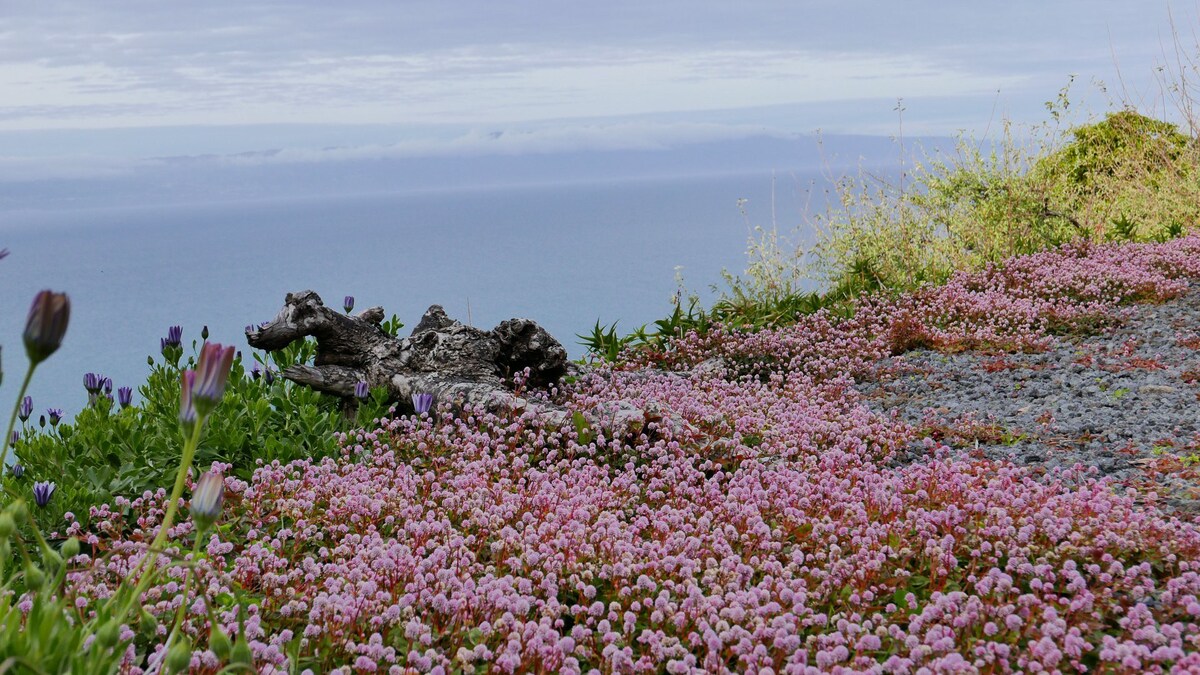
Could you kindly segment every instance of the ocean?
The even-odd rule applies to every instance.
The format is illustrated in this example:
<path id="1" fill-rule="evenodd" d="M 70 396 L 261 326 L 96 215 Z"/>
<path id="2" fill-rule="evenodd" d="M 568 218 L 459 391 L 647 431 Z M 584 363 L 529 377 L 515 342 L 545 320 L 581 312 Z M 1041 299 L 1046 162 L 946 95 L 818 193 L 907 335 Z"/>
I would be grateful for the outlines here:
<path id="1" fill-rule="evenodd" d="M 585 355 L 575 334 L 589 332 L 597 319 L 626 331 L 669 314 L 678 271 L 687 287 L 711 302 L 709 286 L 720 282 L 722 269 L 741 272 L 750 228 L 757 225 L 789 232 L 803 223 L 813 176 L 755 174 L 260 201 L 238 203 L 0 212 L 0 247 L 12 251 L 0 264 L 0 330 L 5 376 L 0 389 L 0 403 L 12 405 L 26 363 L 20 336 L 32 297 L 42 288 L 68 292 L 73 308 L 64 346 L 40 367 L 31 388 L 36 416 L 49 407 L 63 408 L 70 417 L 86 403 L 82 374 L 90 371 L 111 377 L 115 386 L 140 386 L 149 370 L 146 360 L 172 324 L 182 325 L 186 347 L 207 324 L 213 341 L 238 345 L 249 360 L 243 326 L 273 318 L 288 292 L 313 288 L 329 306 L 340 307 L 344 295 L 355 295 L 357 310 L 378 304 L 412 327 L 430 304 L 443 304 L 450 316 L 486 329 L 511 316 L 535 319 L 561 341 L 575 359 Z"/>

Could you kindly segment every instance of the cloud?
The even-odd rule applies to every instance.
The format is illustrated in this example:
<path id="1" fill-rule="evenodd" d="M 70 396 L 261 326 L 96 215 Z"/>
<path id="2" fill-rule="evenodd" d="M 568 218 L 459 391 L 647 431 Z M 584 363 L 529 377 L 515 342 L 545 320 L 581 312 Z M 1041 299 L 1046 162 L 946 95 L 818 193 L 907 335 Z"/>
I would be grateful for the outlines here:
<path id="1" fill-rule="evenodd" d="M 795 49 L 697 49 L 668 51 L 608 49 L 572 50 L 532 45 L 504 45 L 417 53 L 295 57 L 247 61 L 238 53 L 228 53 L 163 70 L 124 65 L 18 62 L 0 70 L 0 129 L 299 122 L 304 123 L 507 123 L 554 118 L 613 116 L 822 102 L 886 96 L 968 95 L 1021 82 L 1021 77 L 979 77 L 965 69 L 912 55 L 863 52 L 818 53 Z"/>
<path id="2" fill-rule="evenodd" d="M 743 2 L 618 0 L 550 5 L 532 0 L 481 0 L 339 3 L 215 0 L 200 4 L 47 0 L 13 4 L 0 19 L 0 130 L 266 124 L 412 124 L 507 125 L 537 121 L 675 113 L 684 116 L 716 110 L 812 105 L 860 100 L 977 97 L 1000 90 L 1011 96 L 1050 98 L 1069 73 L 1111 78 L 1113 55 L 1125 59 L 1123 74 L 1138 91 L 1162 47 L 1167 12 L 1120 0 L 1086 0 L 948 3 L 932 0 L 864 5 L 826 0 L 747 0 Z"/>
<path id="3" fill-rule="evenodd" d="M 0 156 L 0 183 L 17 183 L 50 180 L 112 178 L 171 167 L 254 167 L 401 159 L 460 158 L 632 150 L 667 150 L 698 143 L 759 137 L 795 138 L 796 134 L 757 125 L 738 125 L 711 123 L 674 123 L 634 120 L 614 123 L 555 124 L 547 126 L 462 129 L 459 133 L 417 136 L 391 143 L 371 143 L 320 148 L 287 147 L 228 153 L 126 157 L 76 153 L 70 150 L 71 132 L 60 132 L 65 136 L 55 142 L 56 132 L 42 132 L 50 135 L 45 142 L 62 149 L 59 153 L 47 156 Z M 179 129 L 174 132 L 183 135 L 193 132 L 189 129 Z"/>
<path id="4" fill-rule="evenodd" d="M 106 157 L 84 156 L 68 156 L 54 157 L 0 157 L 0 183 L 23 183 L 45 181 L 100 179 L 114 178 L 134 175 L 137 171 L 153 167 L 159 163 L 153 160 L 125 159 Z"/>
<path id="5" fill-rule="evenodd" d="M 392 143 L 318 149 L 282 149 L 277 151 L 232 154 L 220 157 L 219 161 L 232 164 L 271 164 L 383 159 L 567 153 L 581 151 L 665 150 L 685 145 L 713 141 L 741 139 L 754 136 L 796 137 L 793 133 L 751 125 L 730 125 L 699 123 L 661 123 L 641 121 L 630 121 L 621 123 L 542 126 L 501 130 L 472 129 L 451 138 L 423 138 Z"/>

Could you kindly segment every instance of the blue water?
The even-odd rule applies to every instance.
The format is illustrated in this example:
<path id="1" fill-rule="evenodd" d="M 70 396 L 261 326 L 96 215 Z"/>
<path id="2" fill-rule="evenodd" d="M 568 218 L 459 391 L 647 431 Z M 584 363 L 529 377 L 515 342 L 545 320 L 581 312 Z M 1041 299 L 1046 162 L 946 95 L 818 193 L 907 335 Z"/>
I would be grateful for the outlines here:
<path id="1" fill-rule="evenodd" d="M 87 400 L 80 380 L 87 370 L 111 376 L 116 386 L 141 384 L 148 372 L 147 359 L 170 324 L 183 325 L 186 345 L 209 325 L 212 340 L 246 347 L 242 327 L 274 317 L 288 291 L 315 289 L 330 306 L 340 306 L 343 295 L 354 294 L 359 309 L 378 304 L 412 327 L 429 304 L 441 303 L 453 317 L 488 329 L 507 317 L 524 316 L 538 321 L 567 346 L 573 357 L 583 356 L 574 334 L 588 331 L 597 319 L 630 329 L 668 314 L 678 265 L 689 288 L 704 291 L 720 280 L 721 269 L 743 270 L 749 224 L 770 226 L 773 212 L 782 232 L 802 223 L 809 177 L 780 179 L 773 188 L 770 174 L 715 177 L 208 205 L 0 213 L 0 246 L 13 252 L 0 263 L 0 337 L 5 375 L 0 391 L 0 407 L 12 404 L 26 363 L 20 338 L 31 298 L 43 287 L 68 292 L 72 303 L 71 323 L 62 349 L 41 366 L 31 389 L 36 411 L 55 406 L 72 416 Z M 747 198 L 745 217 L 737 205 Z"/>

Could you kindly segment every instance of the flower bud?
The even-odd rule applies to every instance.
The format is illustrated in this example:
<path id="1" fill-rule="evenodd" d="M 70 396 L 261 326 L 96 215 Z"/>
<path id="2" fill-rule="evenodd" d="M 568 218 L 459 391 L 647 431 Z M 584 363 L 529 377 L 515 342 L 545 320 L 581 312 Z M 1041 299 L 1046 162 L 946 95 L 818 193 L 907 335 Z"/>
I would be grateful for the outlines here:
<path id="1" fill-rule="evenodd" d="M 185 672 L 189 669 L 192 655 L 190 641 L 186 635 L 180 635 L 177 643 L 171 647 L 166 657 L 164 671 L 171 673 L 181 673 Z"/>
<path id="2" fill-rule="evenodd" d="M 56 573 L 63 567 L 63 557 L 55 550 L 48 548 L 44 548 L 42 555 L 43 565 L 46 570 L 52 573 Z"/>
<path id="3" fill-rule="evenodd" d="M 224 491 L 224 480 L 221 474 L 210 471 L 202 475 L 194 487 L 190 510 L 191 515 L 199 531 L 206 531 L 220 515 L 222 507 Z"/>
<path id="4" fill-rule="evenodd" d="M 42 570 L 32 565 L 27 565 L 24 576 L 26 587 L 30 590 L 37 591 L 45 584 L 45 575 Z"/>
<path id="5" fill-rule="evenodd" d="M 8 508 L 15 522 L 24 521 L 28 516 L 28 510 L 26 504 L 22 499 L 12 503 Z"/>
<path id="6" fill-rule="evenodd" d="M 81 545 L 79 539 L 75 537 L 71 537 L 64 542 L 61 547 L 61 553 L 64 558 L 70 559 L 80 554 Z"/>
<path id="7" fill-rule="evenodd" d="M 110 619 L 99 628 L 96 633 L 96 642 L 101 648 L 106 649 L 110 648 L 117 644 L 120 634 L 120 623 L 115 619 Z"/>
<path id="8" fill-rule="evenodd" d="M 157 629 L 158 621 L 152 614 L 143 608 L 139 620 L 139 627 L 141 632 L 145 634 L 153 633 Z"/>
<path id="9" fill-rule="evenodd" d="M 44 290 L 39 292 L 32 303 L 23 337 L 26 350 L 32 365 L 36 365 L 50 356 L 60 347 L 69 322 L 70 304 L 67 294 Z"/>
<path id="10" fill-rule="evenodd" d="M 182 331 L 181 326 L 176 325 L 168 328 L 168 332 L 166 338 L 160 338 L 160 347 L 164 349 L 164 350 L 169 347 L 181 347 Z"/>
<path id="11" fill-rule="evenodd" d="M 220 626 L 214 625 L 210 633 L 209 642 L 209 648 L 217 657 L 221 661 L 226 661 L 230 657 L 232 649 L 232 644 L 230 638 Z"/>
<path id="12" fill-rule="evenodd" d="M 249 668 L 253 668 L 253 657 L 248 643 L 244 635 L 239 635 L 232 649 L 229 661 L 230 665 L 239 666 L 243 666 Z"/>
<path id="13" fill-rule="evenodd" d="M 193 399 L 193 390 L 195 378 L 195 372 L 191 370 L 185 370 L 181 375 L 181 389 L 179 415 L 180 424 L 186 436 L 191 436 L 197 420 L 197 414 Z"/>
<path id="14" fill-rule="evenodd" d="M 15 529 L 15 522 L 11 514 L 4 512 L 0 514 L 0 540 L 6 540 L 11 537 Z"/>
<path id="15" fill-rule="evenodd" d="M 34 483 L 33 491 L 34 499 L 37 505 L 44 508 L 48 504 L 50 499 L 56 488 L 55 483 L 48 481 Z"/>
<path id="16" fill-rule="evenodd" d="M 417 414 L 428 413 L 432 406 L 434 399 L 433 393 L 414 393 L 411 398 L 415 410 Z"/>
<path id="17" fill-rule="evenodd" d="M 235 351 L 234 346 L 223 346 L 217 343 L 207 343 L 201 349 L 192 390 L 192 401 L 199 416 L 207 416 L 220 402 L 224 394 Z"/>

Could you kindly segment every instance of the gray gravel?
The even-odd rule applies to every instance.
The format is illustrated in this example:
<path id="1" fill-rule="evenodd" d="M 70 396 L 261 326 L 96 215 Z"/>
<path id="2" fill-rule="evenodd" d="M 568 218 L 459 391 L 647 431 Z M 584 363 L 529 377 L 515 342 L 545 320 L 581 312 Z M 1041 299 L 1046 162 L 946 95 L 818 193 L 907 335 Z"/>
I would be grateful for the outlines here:
<path id="1" fill-rule="evenodd" d="M 1196 282 L 1185 296 L 1163 304 L 1131 307 L 1123 323 L 1096 336 L 1058 338 L 1049 351 L 1035 354 L 944 354 L 922 350 L 879 362 L 877 379 L 857 385 L 871 407 L 880 412 L 896 411 L 901 418 L 955 449 L 955 453 L 1049 468 L 1081 464 L 1132 486 L 1158 491 L 1161 505 L 1186 515 L 1200 514 L 1200 467 L 1179 458 L 1200 452 L 1200 286 Z M 899 461 L 919 461 L 929 453 L 923 445 L 913 445 Z"/>

